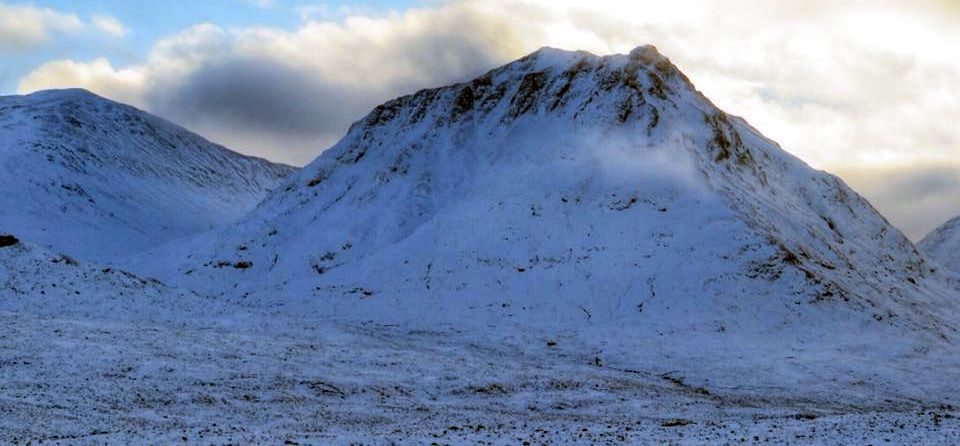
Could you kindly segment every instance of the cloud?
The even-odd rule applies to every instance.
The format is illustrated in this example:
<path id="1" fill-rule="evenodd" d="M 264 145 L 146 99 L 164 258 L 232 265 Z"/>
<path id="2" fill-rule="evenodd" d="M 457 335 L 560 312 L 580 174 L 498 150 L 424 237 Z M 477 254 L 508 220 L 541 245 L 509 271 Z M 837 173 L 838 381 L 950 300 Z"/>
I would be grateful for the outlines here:
<path id="1" fill-rule="evenodd" d="M 93 15 L 91 18 L 91 25 L 105 34 L 115 37 L 123 37 L 128 31 L 124 24 L 114 17 L 105 15 Z"/>
<path id="2" fill-rule="evenodd" d="M 872 0 L 785 2 L 758 0 L 591 1 L 457 0 L 401 12 L 377 13 L 326 8 L 301 9 L 302 23 L 292 30 L 262 27 L 225 30 L 209 24 L 199 25 L 159 41 L 142 64 L 115 68 L 106 60 L 54 62 L 40 67 L 20 82 L 19 91 L 58 86 L 85 86 L 105 95 L 122 98 L 184 124 L 234 148 L 283 161 L 303 164 L 313 158 L 369 108 L 387 99 L 419 89 L 462 80 L 546 45 L 604 53 L 624 52 L 640 44 L 653 43 L 678 64 L 707 96 L 727 111 L 744 116 L 759 129 L 814 166 L 841 173 L 898 171 L 911 178 L 934 171 L 914 167 L 940 165 L 960 159 L 960 97 L 955 91 L 960 82 L 960 61 L 953 54 L 960 45 L 957 2 L 945 0 Z M 851 180 L 891 216 L 905 209 L 892 203 L 909 199 L 891 189 Z M 907 193 L 949 195 L 945 189 L 930 193 L 922 181 L 902 181 Z M 929 223 L 906 216 L 892 218 L 913 233 Z M 960 213 L 960 201 L 943 203 L 951 213 Z"/>
<path id="3" fill-rule="evenodd" d="M 115 69 L 107 59 L 99 58 L 88 62 L 78 62 L 67 60 L 49 62 L 37 68 L 26 77 L 20 80 L 19 89 L 25 91 L 31 91 L 77 85 L 94 91 L 103 92 L 116 100 L 127 103 L 142 105 L 142 96 L 145 84 L 144 75 L 141 70 L 133 69 Z"/>
<path id="4" fill-rule="evenodd" d="M 119 69 L 100 59 L 92 61 L 53 61 L 24 76 L 17 87 L 19 92 L 78 85 L 112 98 L 123 100 L 171 119 L 237 149 L 286 162 L 307 163 L 339 137 L 351 123 L 380 102 L 419 89 L 467 79 L 535 48 L 522 33 L 522 25 L 500 15 L 495 9 L 480 2 L 380 16 L 348 16 L 339 21 L 306 21 L 295 31 L 267 28 L 225 30 L 211 24 L 197 25 L 156 43 L 144 63 Z M 501 43 L 491 44 L 490 39 L 502 39 Z"/>
<path id="5" fill-rule="evenodd" d="M 83 20 L 75 14 L 65 13 L 49 8 L 44 8 L 27 5 L 11 5 L 0 2 L 0 54 L 28 51 L 51 41 L 53 35 L 67 33 L 75 34 L 90 31 L 114 37 L 121 37 L 127 32 L 127 28 L 116 18 L 106 15 L 93 15 L 88 22 Z"/>
<path id="6" fill-rule="evenodd" d="M 317 19 L 328 19 L 334 17 L 333 11 L 328 4 L 311 4 L 309 5 L 302 5 L 295 8 L 296 11 L 302 21 L 305 21 Z"/>
<path id="7" fill-rule="evenodd" d="M 893 223 L 906 233 L 913 240 L 918 240 L 949 219 L 957 216 L 960 205 L 960 165 L 919 165 L 898 167 L 847 169 L 836 172 L 853 187 L 859 191 Z"/>
<path id="8" fill-rule="evenodd" d="M 49 8 L 41 8 L 30 6 L 9 5 L 0 3 L 0 52 L 20 51 L 35 47 L 48 41 L 52 33 L 78 31 L 86 25 L 75 15 L 61 13 Z"/>
<path id="9" fill-rule="evenodd" d="M 253 6 L 263 9 L 269 8 L 275 6 L 275 0 L 242 0 L 246 3 Z"/>

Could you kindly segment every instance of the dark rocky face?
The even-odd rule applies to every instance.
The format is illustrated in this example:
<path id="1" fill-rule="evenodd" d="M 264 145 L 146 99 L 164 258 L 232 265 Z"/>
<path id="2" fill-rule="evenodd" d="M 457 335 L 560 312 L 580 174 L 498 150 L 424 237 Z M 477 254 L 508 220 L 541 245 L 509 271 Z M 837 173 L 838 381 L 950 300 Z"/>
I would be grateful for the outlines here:
<path id="1" fill-rule="evenodd" d="M 15 236 L 7 234 L 0 234 L 0 248 L 4 248 L 6 247 L 13 246 L 19 243 L 19 240 Z"/>

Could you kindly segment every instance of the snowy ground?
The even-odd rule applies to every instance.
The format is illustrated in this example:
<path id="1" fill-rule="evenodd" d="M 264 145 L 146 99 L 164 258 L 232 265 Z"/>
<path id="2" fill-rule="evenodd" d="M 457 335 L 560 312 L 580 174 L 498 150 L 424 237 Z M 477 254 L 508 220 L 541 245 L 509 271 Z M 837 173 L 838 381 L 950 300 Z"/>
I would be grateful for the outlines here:
<path id="1" fill-rule="evenodd" d="M 545 339 L 534 335 L 527 339 L 484 339 L 453 331 L 411 331 L 395 327 L 357 324 L 349 325 L 283 316 L 233 315 L 229 320 L 215 316 L 168 322 L 119 313 L 90 317 L 51 317 L 46 311 L 0 312 L 0 443 L 9 444 L 694 444 L 956 444 L 960 439 L 959 415 L 932 395 L 929 400 L 868 398 L 884 389 L 852 389 L 846 394 L 822 395 L 830 387 L 730 389 L 690 384 L 680 374 L 656 369 L 632 370 L 608 365 L 571 339 Z"/>

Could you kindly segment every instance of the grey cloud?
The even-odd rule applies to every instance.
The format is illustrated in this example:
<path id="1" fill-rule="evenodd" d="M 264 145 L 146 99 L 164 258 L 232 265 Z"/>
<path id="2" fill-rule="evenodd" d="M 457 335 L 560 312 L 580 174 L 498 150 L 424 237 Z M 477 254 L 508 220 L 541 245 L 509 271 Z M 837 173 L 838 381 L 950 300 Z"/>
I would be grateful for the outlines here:
<path id="1" fill-rule="evenodd" d="M 351 119 L 356 117 L 374 100 L 369 93 L 319 81 L 309 73 L 266 60 L 247 58 L 214 62 L 200 67 L 185 79 L 149 91 L 145 99 L 148 108 L 179 122 L 199 123 L 205 126 L 220 126 L 227 132 L 237 129 L 279 133 L 295 137 L 324 134 L 339 131 Z"/>
<path id="2" fill-rule="evenodd" d="M 913 240 L 917 241 L 939 225 L 960 214 L 960 167 L 926 166 L 890 169 L 851 169 L 838 172 L 840 176 L 865 197 L 887 218 Z"/>
<path id="3" fill-rule="evenodd" d="M 148 90 L 144 98 L 144 108 L 200 133 L 214 141 L 240 151 L 295 165 L 308 163 L 340 136 L 345 128 L 380 100 L 376 94 L 349 86 L 325 82 L 308 72 L 270 60 L 250 58 L 211 61 L 199 67 L 187 77 L 155 86 Z"/>
<path id="4" fill-rule="evenodd" d="M 492 43 L 480 40 L 477 33 L 463 33 L 454 21 L 440 21 L 428 32 L 398 33 L 387 48 L 370 46 L 353 54 L 355 63 L 351 66 L 318 66 L 304 55 L 281 59 L 268 51 L 250 51 L 242 55 L 235 49 L 226 55 L 205 57 L 184 76 L 168 76 L 157 79 L 145 91 L 142 105 L 149 110 L 201 132 L 212 139 L 239 150 L 294 164 L 308 163 L 354 121 L 381 102 L 423 88 L 465 80 L 477 75 L 503 61 L 494 54 Z M 344 54 L 346 49 L 311 46 L 317 58 L 321 60 L 325 53 Z M 362 78 L 374 78 L 372 82 L 358 83 Z"/>

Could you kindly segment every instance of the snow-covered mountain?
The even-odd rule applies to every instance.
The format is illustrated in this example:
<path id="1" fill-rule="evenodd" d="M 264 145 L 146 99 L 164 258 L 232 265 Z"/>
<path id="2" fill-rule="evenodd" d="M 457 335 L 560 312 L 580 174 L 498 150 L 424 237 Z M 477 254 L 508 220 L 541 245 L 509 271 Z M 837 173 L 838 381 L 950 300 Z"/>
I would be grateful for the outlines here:
<path id="1" fill-rule="evenodd" d="M 23 239 L 68 253 L 78 258 L 109 262 L 140 251 L 235 220 L 255 206 L 266 194 L 294 169 L 232 152 L 170 123 L 129 106 L 109 101 L 82 89 L 45 91 L 23 96 L 0 97 L 0 202 L 0 231 L 12 233 Z"/>
<path id="2" fill-rule="evenodd" d="M 957 359 L 958 278 L 925 261 L 910 242 L 842 181 L 789 155 L 738 117 L 727 115 L 701 96 L 682 73 L 651 46 L 607 58 L 546 48 L 467 83 L 418 92 L 383 104 L 353 126 L 345 138 L 304 169 L 280 180 L 289 168 L 235 155 L 163 121 L 75 90 L 0 100 L 0 185 L 11 192 L 0 197 L 0 442 L 245 444 L 450 443 L 624 444 L 639 443 L 834 443 L 955 444 L 959 430 L 960 363 Z"/>
<path id="3" fill-rule="evenodd" d="M 239 223 L 166 254 L 178 271 L 153 269 L 151 273 L 247 303 L 315 308 L 327 315 L 381 320 L 492 323 L 511 319 L 530 325 L 571 326 L 627 323 L 645 333 L 681 330 L 772 332 L 791 326 L 817 327 L 841 323 L 909 326 L 929 332 L 952 331 L 956 305 L 943 293 L 925 285 L 931 272 L 908 239 L 838 178 L 811 168 L 764 137 L 742 119 L 725 114 L 699 93 L 677 67 L 648 45 L 625 55 L 601 57 L 546 48 L 464 84 L 422 91 L 384 103 L 354 125 L 343 139 L 279 188 Z"/>
<path id="4" fill-rule="evenodd" d="M 929 233 L 917 244 L 917 248 L 928 258 L 933 260 L 939 263 L 953 272 L 960 273 L 960 217 L 956 217 L 949 220 Z"/>

